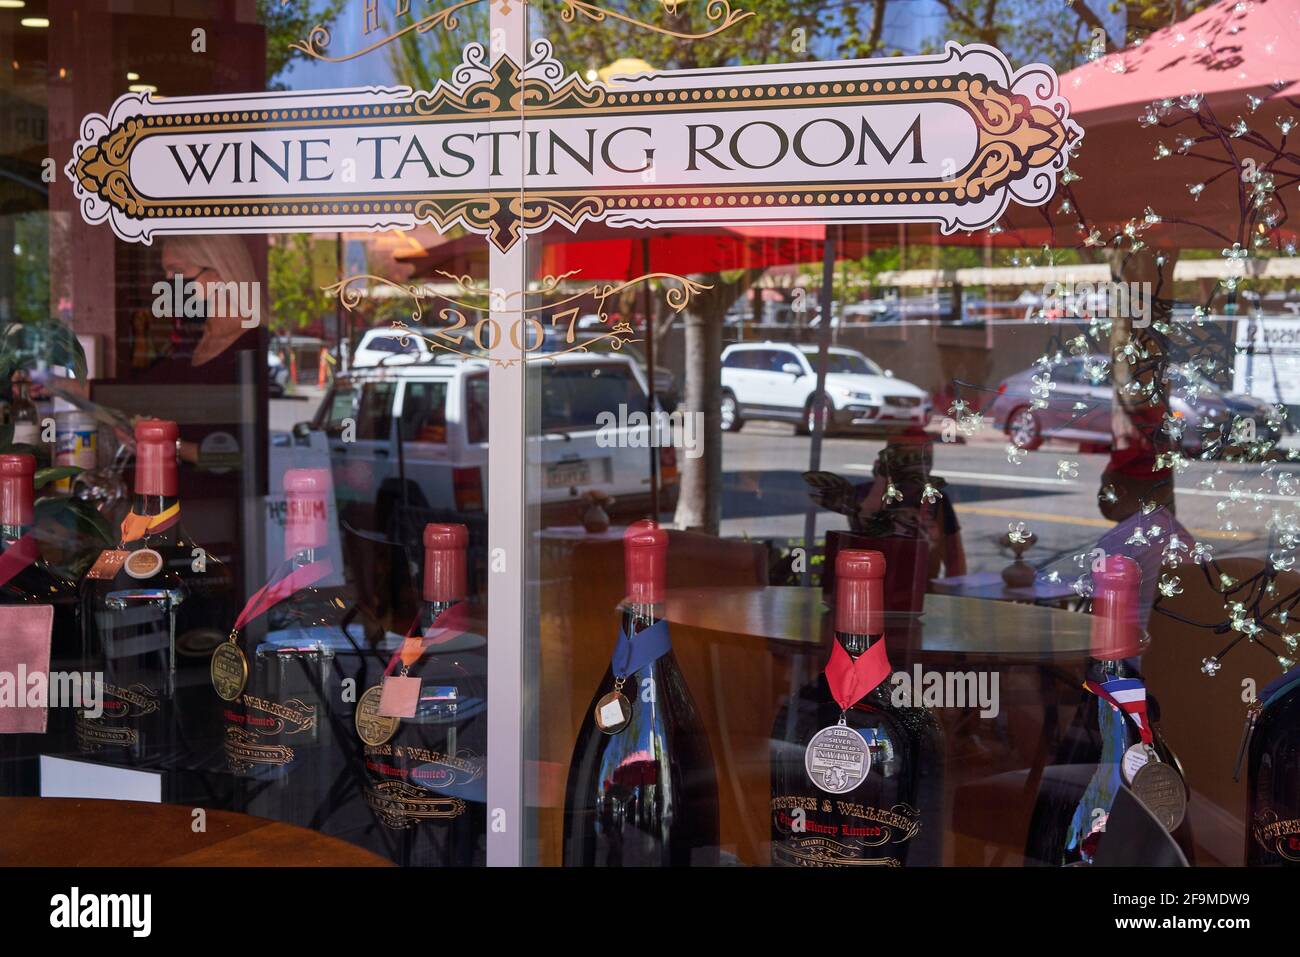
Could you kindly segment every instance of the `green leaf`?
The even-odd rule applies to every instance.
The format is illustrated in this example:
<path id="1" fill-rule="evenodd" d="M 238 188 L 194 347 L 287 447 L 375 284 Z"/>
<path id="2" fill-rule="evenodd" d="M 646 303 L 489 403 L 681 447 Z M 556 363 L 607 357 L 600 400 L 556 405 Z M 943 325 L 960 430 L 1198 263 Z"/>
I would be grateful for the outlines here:
<path id="1" fill-rule="evenodd" d="M 53 495 L 38 499 L 33 506 L 38 518 L 44 517 L 57 520 L 62 524 L 70 523 L 75 530 L 94 539 L 96 548 L 111 547 L 118 543 L 119 537 L 106 517 L 87 501 L 67 495 Z"/>
<path id="2" fill-rule="evenodd" d="M 55 466 L 36 470 L 33 480 L 33 488 L 41 488 L 48 484 L 67 478 L 72 478 L 82 473 L 84 469 L 74 466 Z"/>

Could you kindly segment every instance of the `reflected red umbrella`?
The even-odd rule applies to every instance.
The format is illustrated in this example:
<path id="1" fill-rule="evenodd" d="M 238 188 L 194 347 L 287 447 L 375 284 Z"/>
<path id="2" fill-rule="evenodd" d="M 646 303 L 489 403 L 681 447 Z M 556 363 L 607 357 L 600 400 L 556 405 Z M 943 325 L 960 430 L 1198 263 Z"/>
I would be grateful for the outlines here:
<path id="1" fill-rule="evenodd" d="M 807 224 L 653 229 L 618 228 L 599 223 L 586 223 L 575 234 L 563 227 L 554 227 L 528 241 L 541 248 L 541 260 L 536 275 L 557 276 L 577 270 L 581 280 L 626 280 L 651 271 L 686 275 L 820 261 L 824 255 L 825 226 Z M 485 238 L 471 235 L 416 253 L 398 254 L 397 259 L 415 266 L 411 279 L 436 278 L 438 271 L 486 277 L 488 252 Z M 863 228 L 841 243 L 838 258 L 857 258 L 869 251 L 872 234 Z M 895 243 L 896 235 L 891 228 L 887 237 L 877 228 L 876 246 Z"/>
<path id="2" fill-rule="evenodd" d="M 1300 64 L 1293 42 L 1300 29 L 1300 0 L 1225 0 L 1153 34 L 1143 42 L 1085 64 L 1062 77 L 1061 87 L 1086 135 L 1071 167 L 1082 178 L 1070 185 L 1076 210 L 1062 212 L 1063 189 L 1044 209 L 1011 208 L 1001 222 L 1006 231 L 994 239 L 998 244 L 1034 245 L 1051 241 L 1066 246 L 1078 244 L 1078 213 L 1106 239 L 1131 218 L 1142 218 L 1148 206 L 1164 220 L 1145 231 L 1147 242 L 1164 246 L 1216 247 L 1235 239 L 1243 210 L 1250 201 L 1250 184 L 1224 160 L 1252 158 L 1259 170 L 1274 158 L 1279 188 L 1300 171 L 1294 151 L 1281 161 L 1261 140 L 1277 145 L 1285 141 L 1277 122 L 1300 112 L 1295 96 Z M 1203 97 L 1202 113 L 1230 133 L 1221 136 L 1205 128 L 1177 105 L 1190 94 Z M 1176 107 L 1150 125 L 1141 120 L 1151 103 L 1169 99 Z M 1240 117 L 1253 132 L 1241 138 L 1229 132 Z M 1179 156 L 1181 137 L 1206 138 Z M 1252 113 L 1249 95 L 1260 99 Z M 1162 144 L 1169 153 L 1157 160 Z M 1197 194 L 1189 187 L 1206 184 Z"/>

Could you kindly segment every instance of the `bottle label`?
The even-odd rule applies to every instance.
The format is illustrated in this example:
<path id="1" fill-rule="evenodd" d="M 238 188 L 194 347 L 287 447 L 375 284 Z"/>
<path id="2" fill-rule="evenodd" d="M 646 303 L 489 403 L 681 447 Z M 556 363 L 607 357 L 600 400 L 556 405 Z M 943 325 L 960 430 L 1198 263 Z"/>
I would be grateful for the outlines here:
<path id="1" fill-rule="evenodd" d="M 231 771 L 245 772 L 259 765 L 263 766 L 282 767 L 291 763 L 295 757 L 294 749 L 286 745 L 261 743 L 254 733 L 241 728 L 227 726 L 224 748 Z"/>
<path id="2" fill-rule="evenodd" d="M 841 798 L 791 795 L 774 797 L 771 802 L 775 837 L 772 845 L 773 863 L 791 866 L 900 866 L 899 846 L 915 837 L 921 826 L 918 809 L 902 803 L 887 809 L 876 808 Z"/>
<path id="3" fill-rule="evenodd" d="M 1288 861 L 1300 863 L 1300 819 L 1279 820 L 1275 811 L 1267 808 L 1256 815 L 1252 825 L 1252 833 L 1255 841 L 1267 851 L 1277 855 Z"/>
<path id="4" fill-rule="evenodd" d="M 367 802 L 383 824 L 392 829 L 405 829 L 422 820 L 433 819 L 449 819 L 459 817 L 466 810 L 466 802 L 458 798 L 440 797 L 402 782 L 389 780 L 379 782 L 365 789 Z"/>
<path id="5" fill-rule="evenodd" d="M 385 744 L 365 747 L 365 765 L 368 772 L 367 801 L 385 826 L 396 829 L 406 828 L 426 819 L 459 817 L 466 810 L 468 802 L 456 792 L 463 793 L 483 776 L 483 761 L 466 751 L 454 756 L 425 747 Z"/>

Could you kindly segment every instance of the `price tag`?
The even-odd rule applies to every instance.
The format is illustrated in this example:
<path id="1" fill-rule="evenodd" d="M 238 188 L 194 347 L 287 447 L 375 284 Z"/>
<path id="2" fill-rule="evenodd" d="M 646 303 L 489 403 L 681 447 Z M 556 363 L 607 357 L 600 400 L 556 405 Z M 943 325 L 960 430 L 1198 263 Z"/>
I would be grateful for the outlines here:
<path id="1" fill-rule="evenodd" d="M 86 578 L 105 580 L 113 580 L 124 565 L 131 552 L 126 550 L 104 550 L 86 574 Z"/>
<path id="2" fill-rule="evenodd" d="M 400 718 L 415 718 L 422 683 L 418 677 L 408 676 L 388 675 L 384 679 L 377 712 L 382 716 Z"/>

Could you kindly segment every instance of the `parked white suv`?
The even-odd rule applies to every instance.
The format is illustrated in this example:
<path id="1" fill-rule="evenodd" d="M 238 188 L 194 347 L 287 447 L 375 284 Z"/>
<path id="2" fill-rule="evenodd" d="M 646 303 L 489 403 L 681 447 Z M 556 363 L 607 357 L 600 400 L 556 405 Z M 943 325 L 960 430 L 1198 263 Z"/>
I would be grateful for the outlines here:
<path id="1" fill-rule="evenodd" d="M 411 329 L 409 335 L 387 327 L 378 327 L 366 330 L 361 337 L 351 355 L 350 364 L 352 368 L 403 365 L 430 361 L 432 351 L 423 338 L 433 333 L 427 329 Z"/>
<path id="2" fill-rule="evenodd" d="M 338 503 L 362 508 L 362 524 L 382 533 L 397 501 L 457 514 L 485 510 L 488 427 L 488 361 L 447 357 L 398 365 L 357 369 L 335 381 L 311 426 L 327 433 Z M 621 435 L 639 430 L 627 427 L 602 436 L 598 417 L 602 412 L 645 411 L 648 398 L 642 370 L 627 356 L 574 354 L 535 363 L 528 372 L 539 377 L 540 433 L 529 442 L 529 455 L 540 470 L 539 504 L 554 520 L 573 525 L 579 519 L 574 505 L 584 491 L 601 491 L 618 499 L 614 509 L 638 516 L 649 508 L 651 462 L 659 469 L 662 508 L 672 508 L 677 482 L 676 449 L 661 447 L 653 457 L 647 439 Z"/>
<path id="3" fill-rule="evenodd" d="M 829 350 L 825 394 L 819 402 L 816 395 L 818 346 L 766 342 L 732 344 L 722 353 L 721 388 L 721 420 L 724 431 L 738 431 L 745 421 L 762 419 L 794 422 L 800 435 L 812 430 L 817 413 L 823 414 L 825 431 L 847 430 L 885 434 L 918 425 L 923 427 L 928 423 L 932 405 L 928 393 L 914 385 L 886 374 L 878 365 L 857 350 L 835 347 Z"/>

